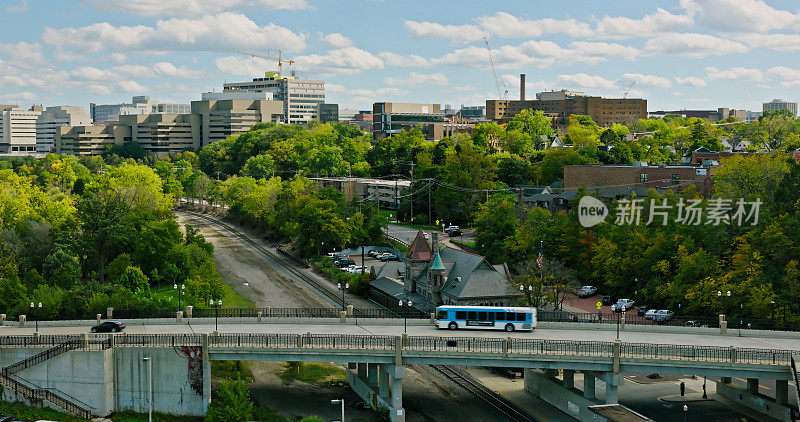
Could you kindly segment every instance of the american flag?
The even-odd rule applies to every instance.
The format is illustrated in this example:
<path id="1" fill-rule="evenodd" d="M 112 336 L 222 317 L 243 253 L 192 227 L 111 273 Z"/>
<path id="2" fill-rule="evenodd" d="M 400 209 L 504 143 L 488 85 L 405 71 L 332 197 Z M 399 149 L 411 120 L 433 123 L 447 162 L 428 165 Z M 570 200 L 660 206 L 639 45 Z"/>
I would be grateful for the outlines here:
<path id="1" fill-rule="evenodd" d="M 541 267 L 542 269 L 543 261 L 543 253 L 542 246 L 540 246 L 540 250 L 537 258 L 536 261 L 540 269 Z"/>

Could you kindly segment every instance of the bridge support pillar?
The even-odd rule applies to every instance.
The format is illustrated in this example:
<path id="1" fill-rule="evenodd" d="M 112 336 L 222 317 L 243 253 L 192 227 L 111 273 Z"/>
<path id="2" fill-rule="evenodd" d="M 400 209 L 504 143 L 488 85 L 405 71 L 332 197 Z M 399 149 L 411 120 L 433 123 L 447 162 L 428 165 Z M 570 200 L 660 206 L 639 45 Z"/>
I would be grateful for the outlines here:
<path id="1" fill-rule="evenodd" d="M 357 366 L 357 374 L 359 379 L 365 382 L 369 381 L 368 380 L 367 371 L 367 364 L 365 363 L 358 363 Z"/>
<path id="2" fill-rule="evenodd" d="M 191 319 L 192 317 L 193 306 L 189 305 L 185 307 L 185 314 L 187 318 Z"/>
<path id="3" fill-rule="evenodd" d="M 389 372 L 387 372 L 386 365 L 380 365 L 380 371 L 378 379 L 379 384 L 378 387 L 378 394 L 380 398 L 387 402 L 389 401 Z"/>
<path id="4" fill-rule="evenodd" d="M 391 365 L 389 369 L 391 377 L 391 398 L 390 421 L 393 422 L 405 422 L 405 412 L 402 399 L 403 397 L 402 381 L 405 376 L 405 368 L 401 365 Z"/>
<path id="5" fill-rule="evenodd" d="M 575 371 L 573 370 L 565 370 L 567 369 L 563 370 L 562 383 L 563 387 L 567 389 L 571 389 L 574 388 L 574 377 Z"/>
<path id="6" fill-rule="evenodd" d="M 775 396 L 776 403 L 780 405 L 787 406 L 788 404 L 788 380 L 776 380 L 775 392 Z"/>
<path id="7" fill-rule="evenodd" d="M 759 379 L 755 378 L 747 378 L 747 388 L 748 392 L 755 394 L 759 393 L 758 392 L 759 383 Z"/>
<path id="8" fill-rule="evenodd" d="M 207 413 L 208 406 L 211 401 L 211 371 L 209 347 L 209 334 L 202 334 L 202 357 L 203 387 L 202 391 L 203 399 L 202 401 L 203 405 L 203 414 Z"/>
<path id="9" fill-rule="evenodd" d="M 595 377 L 593 373 L 584 372 L 583 385 L 584 383 L 583 390 L 583 396 L 587 399 L 592 400 L 596 398 L 595 393 Z"/>
<path id="10" fill-rule="evenodd" d="M 374 391 L 378 386 L 378 364 L 370 363 L 368 366 L 368 384 Z"/>
<path id="11" fill-rule="evenodd" d="M 621 376 L 619 373 L 610 372 L 605 374 L 606 389 L 605 390 L 605 400 L 606 404 L 618 404 L 618 388 L 620 384 Z"/>

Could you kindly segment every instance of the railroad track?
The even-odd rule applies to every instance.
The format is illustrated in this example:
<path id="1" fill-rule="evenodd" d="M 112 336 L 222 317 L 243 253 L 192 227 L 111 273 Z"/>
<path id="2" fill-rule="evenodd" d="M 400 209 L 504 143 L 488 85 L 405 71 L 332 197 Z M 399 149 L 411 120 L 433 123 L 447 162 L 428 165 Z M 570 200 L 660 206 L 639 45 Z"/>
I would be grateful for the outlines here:
<path id="1" fill-rule="evenodd" d="M 472 379 L 461 374 L 450 366 L 442 365 L 429 365 L 432 369 L 479 398 L 485 403 L 493 408 L 511 421 L 518 422 L 536 422 L 538 421 L 512 405 L 493 391 Z"/>
<path id="2" fill-rule="evenodd" d="M 314 289 L 329 299 L 335 304 L 342 304 L 342 297 L 326 288 L 322 283 L 299 270 L 285 259 L 273 253 L 259 244 L 230 225 L 220 220 L 207 216 L 203 214 L 190 211 L 181 210 L 181 212 L 206 220 L 224 228 L 254 248 L 279 264 L 287 270 L 308 284 Z M 346 304 L 350 305 L 351 303 L 345 300 Z"/>

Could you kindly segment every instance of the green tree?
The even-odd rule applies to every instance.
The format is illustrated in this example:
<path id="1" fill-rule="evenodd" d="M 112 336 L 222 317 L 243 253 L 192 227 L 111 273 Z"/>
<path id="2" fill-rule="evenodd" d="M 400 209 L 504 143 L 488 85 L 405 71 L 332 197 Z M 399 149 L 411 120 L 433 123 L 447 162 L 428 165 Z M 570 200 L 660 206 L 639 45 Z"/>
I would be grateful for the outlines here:
<path id="1" fill-rule="evenodd" d="M 142 291 L 149 291 L 149 281 L 140 268 L 129 266 L 123 272 L 120 276 L 118 282 L 121 285 L 133 292 Z"/>
<path id="2" fill-rule="evenodd" d="M 564 176 L 564 165 L 573 165 L 588 164 L 590 160 L 573 149 L 565 148 L 557 148 L 549 150 L 543 159 L 540 165 L 542 170 L 542 183 L 548 185 L 557 180 L 562 180 Z"/>
<path id="3" fill-rule="evenodd" d="M 784 177 L 789 174 L 790 168 L 785 156 L 778 154 L 755 154 L 747 156 L 737 155 L 721 160 L 719 168 L 715 169 L 714 176 L 714 189 L 718 196 L 735 200 L 739 198 L 751 199 L 760 198 L 766 204 L 772 204 L 775 193 Z"/>
<path id="4" fill-rule="evenodd" d="M 134 231 L 126 218 L 130 209 L 119 197 L 93 194 L 83 196 L 79 205 L 80 232 L 79 241 L 83 254 L 97 265 L 99 282 L 105 282 L 105 271 L 106 261 L 109 256 L 117 256 L 120 250 L 124 250 L 129 243 L 131 235 Z"/>
<path id="5" fill-rule="evenodd" d="M 527 135 L 537 143 L 541 143 L 541 136 L 550 136 L 553 132 L 551 119 L 545 116 L 542 110 L 537 110 L 533 112 L 530 110 L 523 110 L 512 118 L 512 119 L 506 126 L 506 131 L 520 131 Z"/>
<path id="6" fill-rule="evenodd" d="M 261 154 L 248 158 L 241 171 L 242 176 L 249 176 L 257 179 L 270 178 L 275 169 L 275 162 L 271 155 L 267 154 Z"/>
<path id="7" fill-rule="evenodd" d="M 221 381 L 220 387 L 217 394 L 217 398 L 210 403 L 207 413 L 206 421 L 211 422 L 242 422 L 252 420 L 253 414 L 253 404 L 249 396 L 248 384 L 242 380 L 237 380 L 227 379 Z"/>
<path id="8" fill-rule="evenodd" d="M 43 267 L 43 276 L 50 281 L 50 284 L 58 286 L 65 289 L 69 289 L 76 285 L 81 275 L 81 268 L 77 258 L 72 255 L 62 248 L 58 248 L 45 259 Z"/>

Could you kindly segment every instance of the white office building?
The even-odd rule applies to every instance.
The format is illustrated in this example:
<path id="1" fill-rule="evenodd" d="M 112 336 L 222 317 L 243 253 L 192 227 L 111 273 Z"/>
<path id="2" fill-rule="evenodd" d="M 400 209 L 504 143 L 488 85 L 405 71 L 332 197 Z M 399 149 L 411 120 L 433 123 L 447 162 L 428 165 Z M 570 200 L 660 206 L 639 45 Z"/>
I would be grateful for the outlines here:
<path id="1" fill-rule="evenodd" d="M 284 106 L 283 114 L 285 123 L 294 124 L 303 124 L 319 119 L 318 112 L 318 104 L 325 102 L 324 81 L 318 80 L 305 80 L 292 76 L 281 76 L 274 72 L 267 72 L 264 78 L 257 78 L 250 82 L 232 83 L 224 83 L 223 92 L 249 91 L 258 92 L 269 92 L 273 94 L 273 100 L 282 101 Z"/>
<path id="2" fill-rule="evenodd" d="M 37 137 L 36 133 L 37 125 L 37 120 L 42 111 L 38 110 L 26 110 L 15 107 L 8 107 L 0 111 L 0 153 L 7 154 L 27 155 L 36 153 L 36 143 Z"/>
<path id="3" fill-rule="evenodd" d="M 759 111 L 758 112 L 752 111 L 747 111 L 746 114 L 746 123 L 756 123 L 761 116 L 762 118 L 763 112 Z"/>
<path id="4" fill-rule="evenodd" d="M 44 109 L 39 116 L 36 123 L 36 151 L 40 153 L 50 153 L 53 149 L 54 141 L 57 129 L 63 126 L 86 126 L 91 125 L 91 117 L 86 112 L 84 107 L 76 106 L 55 106 Z"/>
<path id="5" fill-rule="evenodd" d="M 111 122 L 118 121 L 120 115 L 137 115 L 160 114 L 187 114 L 191 113 L 191 104 L 179 104 L 163 103 L 152 100 L 147 96 L 134 96 L 131 103 L 101 105 L 90 103 L 90 112 L 93 123 Z"/>
<path id="6" fill-rule="evenodd" d="M 202 93 L 202 101 L 211 100 L 219 101 L 224 100 L 261 100 L 270 101 L 274 100 L 272 92 L 254 91 L 225 91 L 221 92 L 210 92 Z"/>
<path id="7" fill-rule="evenodd" d="M 774 99 L 771 101 L 763 104 L 763 112 L 770 111 L 785 110 L 789 110 L 793 117 L 797 117 L 797 102 L 791 102 L 785 101 L 781 99 Z"/>

